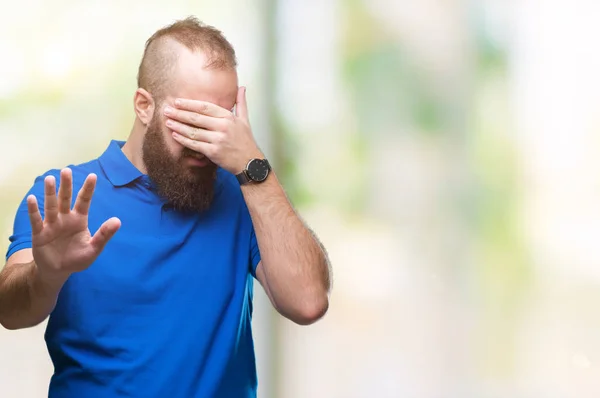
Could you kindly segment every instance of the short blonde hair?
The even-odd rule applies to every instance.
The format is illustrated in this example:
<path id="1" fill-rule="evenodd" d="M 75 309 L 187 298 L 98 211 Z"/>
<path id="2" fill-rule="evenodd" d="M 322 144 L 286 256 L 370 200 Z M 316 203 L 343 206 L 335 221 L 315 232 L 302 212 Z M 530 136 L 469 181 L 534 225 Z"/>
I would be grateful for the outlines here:
<path id="1" fill-rule="evenodd" d="M 143 88 L 153 95 L 157 101 L 164 97 L 166 86 L 169 80 L 169 75 L 176 65 L 177 57 L 176 51 L 169 45 L 169 41 L 174 41 L 193 51 L 202 50 L 208 58 L 205 68 L 217 69 L 237 67 L 237 61 L 235 52 L 230 42 L 226 39 L 221 31 L 200 21 L 195 17 L 191 16 L 185 19 L 177 21 L 155 32 L 146 42 L 143 56 L 139 67 L 137 79 L 138 88 Z"/>

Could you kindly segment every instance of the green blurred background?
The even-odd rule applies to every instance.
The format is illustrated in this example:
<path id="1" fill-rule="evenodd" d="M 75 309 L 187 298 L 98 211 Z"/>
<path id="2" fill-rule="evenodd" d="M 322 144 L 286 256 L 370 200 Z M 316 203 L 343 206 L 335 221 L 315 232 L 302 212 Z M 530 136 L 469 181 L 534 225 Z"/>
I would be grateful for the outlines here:
<path id="1" fill-rule="evenodd" d="M 277 316 L 258 287 L 254 321 L 261 398 L 596 397 L 600 396 L 600 312 L 596 309 L 600 294 L 600 74 L 600 52 L 597 47 L 599 3 L 581 0 L 330 0 L 82 1 L 0 0 L 0 217 L 6 250 L 15 211 L 36 176 L 48 169 L 83 162 L 101 154 L 111 138 L 126 139 L 133 121 L 132 100 L 144 42 L 156 29 L 191 14 L 221 29 L 237 49 L 241 83 L 247 86 L 254 135 L 270 159 L 296 207 L 328 248 L 334 267 L 335 284 L 328 316 L 312 327 L 299 327 Z M 0 397 L 45 397 L 52 369 L 45 350 L 42 326 L 22 331 L 0 331 Z"/>

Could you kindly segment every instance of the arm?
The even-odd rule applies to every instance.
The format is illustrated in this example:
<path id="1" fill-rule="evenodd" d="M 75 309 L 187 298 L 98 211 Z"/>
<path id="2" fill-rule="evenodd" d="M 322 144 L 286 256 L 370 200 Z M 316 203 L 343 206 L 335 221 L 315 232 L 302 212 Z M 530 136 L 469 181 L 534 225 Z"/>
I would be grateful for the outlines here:
<path id="1" fill-rule="evenodd" d="M 262 259 L 256 274 L 276 309 L 283 315 L 300 324 L 309 324 L 320 318 L 328 310 L 328 297 L 330 286 L 330 272 L 326 253 L 316 238 L 295 213 L 275 175 L 271 173 L 267 180 L 260 184 L 243 186 L 242 191 L 252 219 Z M 238 174 L 251 158 L 263 157 L 254 140 L 249 122 L 245 88 L 239 88 L 236 103 L 236 114 L 211 103 L 181 98 L 175 99 L 173 105 L 165 106 L 166 125 L 172 132 L 173 139 L 183 146 L 203 154 L 216 164 L 234 174 Z"/>
<path id="2" fill-rule="evenodd" d="M 17 251 L 9 257 L 5 266 L 0 273 L 0 322 L 6 329 L 18 329 L 34 326 L 42 322 L 54 310 L 60 290 L 71 274 L 87 269 L 100 253 L 108 241 L 120 227 L 120 221 L 114 218 L 107 220 L 93 236 L 88 231 L 88 212 L 96 181 L 96 175 L 87 176 L 72 209 L 72 175 L 70 169 L 64 169 L 61 173 L 61 184 L 57 195 L 54 175 L 44 178 L 43 194 L 44 208 L 44 219 L 38 205 L 35 193 L 28 196 L 17 213 L 15 224 L 14 244 L 20 247 L 30 243 L 30 247 Z M 39 193 L 40 187 L 34 187 L 33 192 Z"/>
<path id="3" fill-rule="evenodd" d="M 51 281 L 40 276 L 39 270 L 34 261 L 31 249 L 24 249 L 13 254 L 8 260 L 5 266 L 0 273 L 0 324 L 8 329 L 17 329 L 35 326 L 45 320 L 54 308 L 60 290 L 65 280 Z"/>
<path id="4" fill-rule="evenodd" d="M 329 262 L 326 252 L 315 236 L 306 226 L 293 209 L 275 175 L 271 173 L 266 181 L 260 184 L 249 184 L 241 187 L 252 219 L 261 255 L 261 261 L 257 268 L 257 278 L 265 289 L 275 308 L 284 316 L 299 324 L 309 324 L 321 318 L 328 310 L 328 296 L 331 286 Z"/>

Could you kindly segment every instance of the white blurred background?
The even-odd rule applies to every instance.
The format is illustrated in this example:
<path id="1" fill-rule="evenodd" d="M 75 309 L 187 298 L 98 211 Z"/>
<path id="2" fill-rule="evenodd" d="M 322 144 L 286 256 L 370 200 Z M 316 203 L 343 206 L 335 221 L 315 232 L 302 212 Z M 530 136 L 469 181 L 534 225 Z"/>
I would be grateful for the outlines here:
<path id="1" fill-rule="evenodd" d="M 310 327 L 298 327 L 276 316 L 258 287 L 254 323 L 258 361 L 260 398 L 377 398 L 600 397 L 600 243 L 600 137 L 600 3 L 589 0 L 334 0 L 130 1 L 0 0 L 0 217 L 6 250 L 16 208 L 35 178 L 48 169 L 85 161 L 98 156 L 112 138 L 126 139 L 133 119 L 132 102 L 137 68 L 145 40 L 160 27 L 192 14 L 224 31 L 239 53 L 241 83 L 247 85 L 254 134 L 274 165 L 295 205 L 326 245 L 333 261 L 335 281 L 330 312 L 324 320 Z M 45 397 L 52 368 L 43 341 L 44 325 L 25 331 L 0 331 L 0 398 Z"/>

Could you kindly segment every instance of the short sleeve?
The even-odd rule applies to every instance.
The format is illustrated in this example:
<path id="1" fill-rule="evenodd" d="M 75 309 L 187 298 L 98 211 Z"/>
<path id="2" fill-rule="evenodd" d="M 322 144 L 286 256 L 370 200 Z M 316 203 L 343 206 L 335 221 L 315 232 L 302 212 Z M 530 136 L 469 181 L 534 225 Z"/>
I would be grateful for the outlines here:
<path id="1" fill-rule="evenodd" d="M 253 227 L 251 231 L 250 248 L 250 257 L 251 271 L 252 275 L 256 278 L 256 270 L 258 265 L 261 260 L 260 252 L 254 228 Z"/>
<path id="2" fill-rule="evenodd" d="M 241 245 L 240 247 L 247 251 L 247 258 L 245 253 L 241 253 L 247 260 L 247 271 L 256 279 L 256 269 L 261 260 L 260 251 L 251 216 L 241 190 L 240 185 L 234 175 L 220 168 L 217 176 L 219 184 L 215 194 L 220 196 L 220 200 L 222 204 L 229 203 L 229 206 L 237 208 L 239 212 L 238 224 L 240 233 L 239 237 Z"/>
<path id="3" fill-rule="evenodd" d="M 41 215 L 44 217 L 43 209 L 44 205 L 44 180 L 47 175 L 53 174 L 50 172 L 36 178 L 33 185 L 24 197 L 17 210 L 14 221 L 12 234 L 9 238 L 10 243 L 6 255 L 6 260 L 11 256 L 18 251 L 32 247 L 31 234 L 31 224 L 30 224 L 26 200 L 28 196 L 32 194 L 36 196 Z"/>

